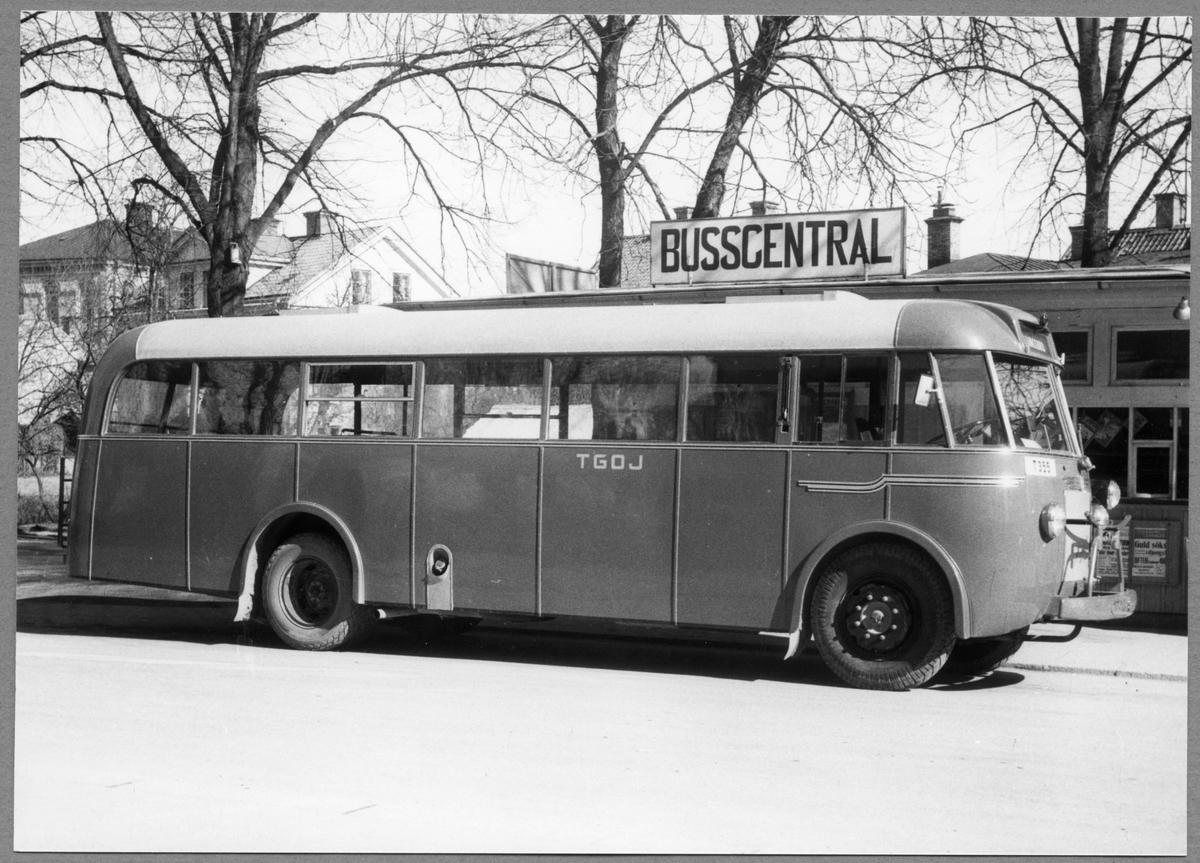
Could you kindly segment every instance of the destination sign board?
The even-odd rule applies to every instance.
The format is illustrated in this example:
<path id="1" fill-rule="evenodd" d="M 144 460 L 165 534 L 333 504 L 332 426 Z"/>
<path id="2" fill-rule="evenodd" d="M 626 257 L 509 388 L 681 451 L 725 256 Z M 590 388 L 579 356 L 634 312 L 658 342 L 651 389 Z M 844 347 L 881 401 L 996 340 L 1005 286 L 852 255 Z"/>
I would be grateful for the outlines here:
<path id="1" fill-rule="evenodd" d="M 651 224 L 651 283 L 655 286 L 852 278 L 904 275 L 905 218 L 903 208 L 807 214 L 771 214 L 749 217 L 658 222 Z"/>

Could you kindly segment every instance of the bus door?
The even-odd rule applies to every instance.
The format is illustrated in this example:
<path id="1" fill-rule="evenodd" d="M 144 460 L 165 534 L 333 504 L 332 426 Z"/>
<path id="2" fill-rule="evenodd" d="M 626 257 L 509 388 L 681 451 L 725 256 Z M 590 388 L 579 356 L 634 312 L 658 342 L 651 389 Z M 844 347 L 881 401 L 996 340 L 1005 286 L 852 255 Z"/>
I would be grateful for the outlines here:
<path id="1" fill-rule="evenodd" d="M 415 450 L 415 605 L 438 610 L 483 610 L 534 613 L 536 609 L 536 545 L 539 461 L 544 363 L 536 359 L 452 359 L 426 360 L 421 412 L 421 441 Z M 426 570 L 445 566 L 452 583 L 440 585 L 441 573 Z M 430 585 L 440 588 L 431 594 Z"/>
<path id="2" fill-rule="evenodd" d="M 106 421 L 95 479 L 95 500 L 104 502 L 93 510 L 90 577 L 181 588 L 186 587 L 186 515 L 188 442 L 184 438 L 191 429 L 191 362 L 143 362 L 132 365 L 117 384 Z"/>
<path id="3" fill-rule="evenodd" d="M 783 562 L 784 511 L 787 492 L 787 452 L 774 444 L 790 442 L 789 392 L 792 358 L 773 354 L 720 354 L 687 357 L 686 443 L 681 452 L 680 473 L 677 599 L 679 623 L 769 628 L 784 583 Z"/>
<path id="4" fill-rule="evenodd" d="M 678 421 L 682 358 L 656 356 L 559 357 L 552 361 L 547 442 L 544 455 L 541 548 L 540 613 L 668 622 L 674 617 L 672 575 L 679 430 Z"/>
<path id="5" fill-rule="evenodd" d="M 887 451 L 890 359 L 885 354 L 801 355 L 795 421 L 796 448 L 793 452 L 789 566 L 795 568 L 827 535 L 846 525 L 886 517 L 886 482 L 890 460 Z"/>

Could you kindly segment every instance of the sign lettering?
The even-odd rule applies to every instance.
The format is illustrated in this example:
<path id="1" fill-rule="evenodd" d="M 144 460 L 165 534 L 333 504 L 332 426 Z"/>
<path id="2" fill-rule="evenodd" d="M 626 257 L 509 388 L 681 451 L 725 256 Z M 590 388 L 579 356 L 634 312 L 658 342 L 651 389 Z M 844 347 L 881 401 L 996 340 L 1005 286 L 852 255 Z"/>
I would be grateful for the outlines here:
<path id="1" fill-rule="evenodd" d="M 826 214 L 775 214 L 759 217 L 652 223 L 651 229 L 651 283 L 657 285 L 667 285 L 899 275 L 904 275 L 904 212 L 901 208 Z"/>

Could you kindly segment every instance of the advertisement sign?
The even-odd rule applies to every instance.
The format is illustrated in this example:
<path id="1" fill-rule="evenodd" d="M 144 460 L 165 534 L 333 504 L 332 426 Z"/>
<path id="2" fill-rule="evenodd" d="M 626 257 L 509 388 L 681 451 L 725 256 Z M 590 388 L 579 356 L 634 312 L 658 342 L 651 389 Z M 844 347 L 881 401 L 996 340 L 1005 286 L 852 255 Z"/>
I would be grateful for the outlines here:
<path id="1" fill-rule="evenodd" d="M 1132 542 L 1132 577 L 1139 579 L 1150 579 L 1167 580 L 1167 551 L 1168 539 L 1166 527 L 1157 528 L 1139 527 L 1135 532 Z"/>
<path id="2" fill-rule="evenodd" d="M 651 283 L 656 286 L 878 277 L 904 275 L 905 225 L 903 208 L 808 214 L 772 214 L 750 217 L 659 222 L 651 224 Z"/>

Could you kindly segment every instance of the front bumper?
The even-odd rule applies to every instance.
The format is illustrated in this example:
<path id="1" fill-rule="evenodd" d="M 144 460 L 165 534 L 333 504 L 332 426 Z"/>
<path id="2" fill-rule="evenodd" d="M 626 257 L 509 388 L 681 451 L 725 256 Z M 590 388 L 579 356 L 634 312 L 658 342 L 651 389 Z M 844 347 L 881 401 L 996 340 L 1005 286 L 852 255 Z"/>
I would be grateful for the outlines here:
<path id="1" fill-rule="evenodd" d="M 1044 620 L 1066 622 L 1104 621 L 1126 618 L 1132 615 L 1137 605 L 1136 591 L 1125 587 L 1125 565 L 1123 549 L 1120 540 L 1120 531 L 1130 520 L 1128 516 L 1119 523 L 1093 530 L 1088 549 L 1088 567 L 1083 595 L 1061 595 L 1053 597 L 1043 616 Z M 1119 583 L 1116 590 L 1102 591 L 1096 590 L 1099 551 L 1107 533 L 1111 536 L 1111 543 L 1116 550 L 1118 558 Z M 1063 582 L 1064 593 L 1068 582 Z"/>
<path id="2" fill-rule="evenodd" d="M 1126 618 L 1133 614 L 1136 608 L 1137 600 L 1136 591 L 1125 589 L 1114 593 L 1095 593 L 1089 596 L 1065 597 L 1054 597 L 1045 615 L 1046 619 L 1063 622 L 1104 621 Z"/>

